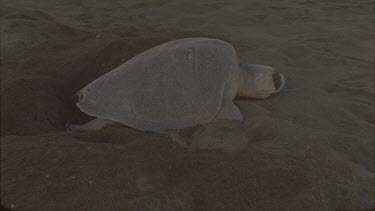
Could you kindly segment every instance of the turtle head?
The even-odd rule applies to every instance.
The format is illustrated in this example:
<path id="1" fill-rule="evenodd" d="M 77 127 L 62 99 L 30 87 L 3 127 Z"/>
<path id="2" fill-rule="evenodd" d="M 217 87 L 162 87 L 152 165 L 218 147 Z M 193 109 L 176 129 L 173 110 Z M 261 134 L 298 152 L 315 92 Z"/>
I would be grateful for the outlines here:
<path id="1" fill-rule="evenodd" d="M 240 63 L 239 67 L 240 67 L 241 78 L 239 88 L 237 95 L 238 97 L 259 98 L 268 98 L 271 94 L 278 93 L 284 87 L 285 81 L 284 76 L 280 73 L 276 71 L 271 67 L 261 65 L 257 65 L 243 64 Z"/>

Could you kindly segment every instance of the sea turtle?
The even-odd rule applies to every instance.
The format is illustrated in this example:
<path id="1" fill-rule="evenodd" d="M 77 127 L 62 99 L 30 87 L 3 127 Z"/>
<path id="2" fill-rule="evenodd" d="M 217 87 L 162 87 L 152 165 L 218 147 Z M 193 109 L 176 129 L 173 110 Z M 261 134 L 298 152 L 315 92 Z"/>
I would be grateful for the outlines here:
<path id="1" fill-rule="evenodd" d="M 283 75 L 268 66 L 239 63 L 235 50 L 232 45 L 222 40 L 206 38 L 186 38 L 165 43 L 150 49 L 138 55 L 92 82 L 78 92 L 79 101 L 76 105 L 85 113 L 98 118 L 82 125 L 69 125 L 69 129 L 86 130 L 98 130 L 108 123 L 117 122 L 139 130 L 146 131 L 160 132 L 185 128 L 207 123 L 220 119 L 244 120 L 239 108 L 232 101 L 235 97 L 266 98 L 282 89 L 285 83 Z"/>

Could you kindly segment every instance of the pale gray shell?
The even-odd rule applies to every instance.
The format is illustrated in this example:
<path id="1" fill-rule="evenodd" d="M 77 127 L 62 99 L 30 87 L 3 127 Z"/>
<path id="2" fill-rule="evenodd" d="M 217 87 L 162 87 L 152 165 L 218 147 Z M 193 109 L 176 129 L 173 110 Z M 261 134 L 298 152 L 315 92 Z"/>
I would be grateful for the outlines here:
<path id="1" fill-rule="evenodd" d="M 213 120 L 221 107 L 223 90 L 227 80 L 238 66 L 238 60 L 234 49 L 230 44 L 220 40 L 204 38 L 188 38 L 169 42 L 150 49 L 140 54 L 113 70 L 94 81 L 81 90 L 82 99 L 76 104 L 84 113 L 101 118 L 112 120 L 143 131 L 162 131 L 170 129 L 179 129 L 200 124 L 204 124 Z"/>

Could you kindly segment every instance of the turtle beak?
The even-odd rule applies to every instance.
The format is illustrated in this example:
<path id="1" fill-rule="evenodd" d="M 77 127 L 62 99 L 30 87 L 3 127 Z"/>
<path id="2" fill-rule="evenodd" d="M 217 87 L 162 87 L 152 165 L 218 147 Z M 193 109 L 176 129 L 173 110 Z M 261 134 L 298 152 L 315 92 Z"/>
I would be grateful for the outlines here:
<path id="1" fill-rule="evenodd" d="M 275 93 L 280 92 L 280 90 L 284 87 L 285 83 L 285 81 L 284 77 L 281 73 L 277 72 L 276 72 L 272 74 L 272 76 L 274 84 L 275 89 Z"/>

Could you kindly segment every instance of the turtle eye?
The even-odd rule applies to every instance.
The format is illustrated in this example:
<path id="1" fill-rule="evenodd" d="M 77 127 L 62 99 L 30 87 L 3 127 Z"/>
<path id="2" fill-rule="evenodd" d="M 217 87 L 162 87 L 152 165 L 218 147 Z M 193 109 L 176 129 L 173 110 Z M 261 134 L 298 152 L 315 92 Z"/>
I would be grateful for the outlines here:
<path id="1" fill-rule="evenodd" d="M 282 82 L 281 78 L 282 78 L 280 73 L 276 72 L 272 74 L 272 76 L 274 84 L 276 90 L 278 90 L 282 84 Z"/>

